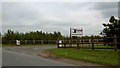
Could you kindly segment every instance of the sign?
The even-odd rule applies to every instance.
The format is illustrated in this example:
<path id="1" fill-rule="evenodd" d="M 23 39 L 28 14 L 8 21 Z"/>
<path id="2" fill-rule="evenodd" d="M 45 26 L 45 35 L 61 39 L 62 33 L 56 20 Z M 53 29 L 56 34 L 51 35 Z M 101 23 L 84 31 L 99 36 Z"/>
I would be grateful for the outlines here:
<path id="1" fill-rule="evenodd" d="M 74 36 L 79 36 L 83 35 L 83 29 L 81 28 L 71 28 L 71 35 Z"/>
<path id="2" fill-rule="evenodd" d="M 59 40 L 59 47 L 60 47 L 64 46 L 62 44 L 62 40 Z"/>
<path id="3" fill-rule="evenodd" d="M 18 40 L 16 40 L 16 44 L 17 46 L 20 45 L 20 41 Z"/>
<path id="4" fill-rule="evenodd" d="M 72 47 L 72 36 L 79 36 L 83 35 L 83 29 L 81 28 L 70 28 L 70 47 Z"/>

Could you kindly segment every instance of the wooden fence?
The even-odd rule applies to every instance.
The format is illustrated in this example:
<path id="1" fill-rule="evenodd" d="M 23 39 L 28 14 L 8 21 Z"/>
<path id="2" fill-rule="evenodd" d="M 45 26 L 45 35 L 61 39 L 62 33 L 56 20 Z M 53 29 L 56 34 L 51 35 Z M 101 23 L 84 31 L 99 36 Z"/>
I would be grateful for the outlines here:
<path id="1" fill-rule="evenodd" d="M 82 45 L 82 47 L 86 45 L 88 45 L 92 47 L 92 50 L 94 50 L 94 45 L 103 45 L 107 44 L 108 45 L 112 45 L 110 44 L 114 45 L 114 50 L 117 50 L 117 45 L 119 45 L 120 43 L 120 37 L 114 37 L 116 36 L 112 37 L 89 37 L 85 38 L 83 37 L 72 40 L 72 42 L 69 41 L 71 40 L 65 40 L 65 39 L 60 41 L 62 42 L 60 44 L 59 42 L 60 40 L 20 40 L 20 44 L 57 44 L 58 49 L 59 48 L 62 47 L 66 47 L 64 48 L 69 47 L 77 47 L 79 49 Z M 2 40 L 2 44 L 16 44 L 16 40 Z M 104 41 L 104 39 L 108 39 L 109 38 L 114 39 L 110 42 Z M 70 44 L 75 45 L 77 46 L 70 46 Z"/>
<path id="2" fill-rule="evenodd" d="M 114 45 L 113 48 L 116 52 L 117 50 L 117 45 L 120 44 L 120 39 L 119 41 L 119 42 L 117 41 L 120 37 L 90 37 L 88 38 L 79 38 L 75 40 L 71 40 L 73 41 L 71 43 L 70 40 L 58 40 L 57 47 L 58 48 L 65 48 L 69 47 L 69 48 L 73 47 L 77 47 L 78 50 L 81 46 L 83 46 L 81 47 L 86 46 L 87 43 L 90 47 L 90 44 L 93 51 L 95 49 L 94 46 L 95 45 Z M 114 39 L 110 42 L 103 41 L 105 40 L 103 39 L 108 39 L 109 38 Z M 71 45 L 72 43 L 72 47 Z M 85 44 L 85 45 L 84 46 L 84 44 Z"/>

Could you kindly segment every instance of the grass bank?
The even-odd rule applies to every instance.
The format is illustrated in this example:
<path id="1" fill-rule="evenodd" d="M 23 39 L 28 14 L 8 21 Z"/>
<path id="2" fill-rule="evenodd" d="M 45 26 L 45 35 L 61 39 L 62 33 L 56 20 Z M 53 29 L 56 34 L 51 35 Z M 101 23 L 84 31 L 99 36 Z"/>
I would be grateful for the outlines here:
<path id="1" fill-rule="evenodd" d="M 89 49 L 84 49 L 82 48 L 78 50 L 79 49 L 73 48 L 57 48 L 59 49 L 55 48 L 54 49 L 50 49 L 46 50 L 53 54 L 60 57 L 69 58 L 82 61 L 86 61 L 95 63 L 107 65 L 114 66 L 118 66 L 118 52 L 116 52 L 111 49 L 97 49 L 93 50 Z"/>

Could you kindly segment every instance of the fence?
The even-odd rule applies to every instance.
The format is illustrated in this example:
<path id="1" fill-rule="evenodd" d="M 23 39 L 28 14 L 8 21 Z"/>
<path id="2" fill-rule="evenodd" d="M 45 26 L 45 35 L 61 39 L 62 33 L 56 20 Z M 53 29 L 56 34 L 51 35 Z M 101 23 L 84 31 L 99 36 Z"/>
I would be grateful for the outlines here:
<path id="1" fill-rule="evenodd" d="M 99 44 L 97 45 L 102 44 L 120 44 L 120 41 L 118 42 L 116 39 L 119 39 L 120 40 L 120 37 L 90 37 L 86 38 L 79 38 L 72 40 L 72 44 L 78 44 L 76 43 L 83 44 L 91 44 L 93 42 L 95 44 Z M 58 40 L 20 40 L 21 44 L 57 44 L 58 42 Z M 16 44 L 16 40 L 2 40 L 2 44 Z M 64 42 L 67 44 L 71 44 L 70 41 L 71 40 L 62 40 L 62 44 Z M 111 42 L 105 41 L 103 40 L 106 39 L 108 38 L 115 39 L 113 40 Z"/>
<path id="2" fill-rule="evenodd" d="M 55 40 L 20 40 L 20 44 L 24 44 L 22 45 L 27 44 L 57 44 L 57 41 Z M 2 44 L 16 44 L 16 40 L 5 40 L 3 41 L 2 39 Z"/>
<path id="3" fill-rule="evenodd" d="M 113 37 L 94 37 L 83 38 L 79 38 L 75 40 L 72 40 L 72 42 L 68 41 L 70 40 L 58 40 L 58 46 L 56 47 L 60 48 L 63 47 L 61 48 L 71 47 L 77 47 L 79 49 L 82 45 L 82 47 L 87 45 L 86 44 L 88 44 L 90 47 L 91 45 L 92 50 L 94 50 L 94 45 L 114 45 L 114 47 L 113 47 L 116 52 L 117 50 L 117 45 L 119 45 L 120 47 L 120 37 L 115 37 L 117 36 Z M 108 42 L 109 41 L 105 41 L 104 39 L 108 39 L 109 38 L 110 39 L 111 38 L 112 40 Z M 61 41 L 61 43 L 59 42 Z M 118 43 L 118 41 L 119 41 L 119 42 Z M 71 45 L 72 43 L 72 46 Z M 85 44 L 85 45 L 84 45 L 84 44 Z"/>

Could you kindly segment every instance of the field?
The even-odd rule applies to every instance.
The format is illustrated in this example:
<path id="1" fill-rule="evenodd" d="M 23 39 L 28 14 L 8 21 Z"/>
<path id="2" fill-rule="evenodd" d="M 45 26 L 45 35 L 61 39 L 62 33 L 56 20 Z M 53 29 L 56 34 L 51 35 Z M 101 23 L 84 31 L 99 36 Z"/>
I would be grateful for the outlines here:
<path id="1" fill-rule="evenodd" d="M 86 48 L 87 49 L 83 48 L 79 49 L 79 50 L 75 48 L 57 48 L 59 49 L 54 48 L 52 49 L 50 49 L 46 50 L 53 54 L 59 57 L 70 58 L 71 59 L 83 61 L 88 61 L 89 62 L 101 64 L 111 66 L 118 66 L 118 52 L 116 52 L 112 49 L 98 49 L 93 50 Z M 101 48 L 101 47 L 97 47 L 100 48 Z M 102 47 L 103 48 L 105 46 Z"/>

